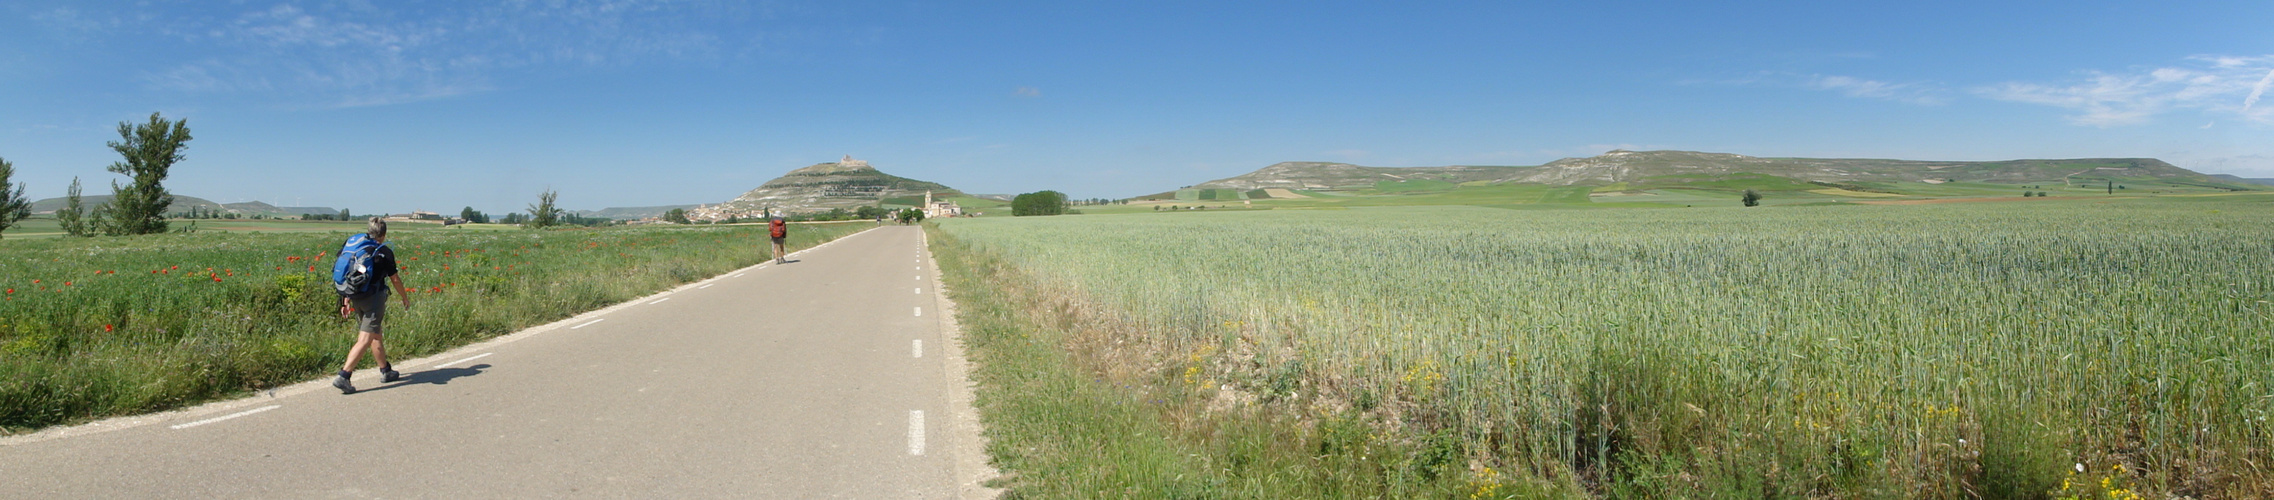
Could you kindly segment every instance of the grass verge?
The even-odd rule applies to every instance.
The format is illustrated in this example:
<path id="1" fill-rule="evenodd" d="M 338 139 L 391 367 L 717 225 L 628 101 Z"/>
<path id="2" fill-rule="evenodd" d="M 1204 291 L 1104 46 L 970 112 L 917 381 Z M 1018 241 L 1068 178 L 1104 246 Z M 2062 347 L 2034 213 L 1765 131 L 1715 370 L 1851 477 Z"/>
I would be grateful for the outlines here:
<path id="1" fill-rule="evenodd" d="M 326 233 L 211 233 L 98 238 L 65 238 L 0 241 L 0 433 L 16 433 L 99 418 L 171 409 L 306 380 L 337 369 L 354 338 L 353 321 L 341 318 L 329 284 L 330 258 L 349 232 Z M 412 359 L 638 297 L 766 260 L 765 227 L 740 226 L 507 231 L 408 230 L 393 233 L 388 244 L 396 248 L 413 307 L 389 309 L 388 353 L 398 359 Z M 799 225 L 788 241 L 793 252 L 875 226 L 857 223 Z"/>

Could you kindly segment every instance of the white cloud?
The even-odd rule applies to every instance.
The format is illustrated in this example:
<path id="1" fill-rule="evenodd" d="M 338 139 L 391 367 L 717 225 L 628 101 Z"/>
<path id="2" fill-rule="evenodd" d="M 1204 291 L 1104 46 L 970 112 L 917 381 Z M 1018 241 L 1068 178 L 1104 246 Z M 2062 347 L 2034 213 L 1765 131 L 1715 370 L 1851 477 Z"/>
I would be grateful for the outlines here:
<path id="1" fill-rule="evenodd" d="M 1013 93 L 1014 96 L 1023 97 L 1040 97 L 1041 93 L 1038 88 L 1021 86 L 1015 89 Z"/>
<path id="2" fill-rule="evenodd" d="M 1946 102 L 1938 88 L 1922 83 L 1894 83 L 1835 75 L 1814 75 L 1807 78 L 1803 86 L 1817 90 L 1836 91 L 1852 97 L 1882 99 L 1925 105 L 1940 105 Z"/>
<path id="3" fill-rule="evenodd" d="M 2274 57 L 2190 56 L 2191 67 L 2163 67 L 2120 73 L 2088 72 L 2083 80 L 2052 84 L 2009 82 L 1974 89 L 1975 94 L 1994 99 L 2059 107 L 2075 111 L 2068 119 L 2074 124 L 2103 127 L 2144 123 L 2157 115 L 2177 110 L 2191 109 L 2213 114 L 2230 114 L 2261 122 L 2274 121 L 2274 112 L 2252 106 L 2269 83 L 2274 83 Z"/>

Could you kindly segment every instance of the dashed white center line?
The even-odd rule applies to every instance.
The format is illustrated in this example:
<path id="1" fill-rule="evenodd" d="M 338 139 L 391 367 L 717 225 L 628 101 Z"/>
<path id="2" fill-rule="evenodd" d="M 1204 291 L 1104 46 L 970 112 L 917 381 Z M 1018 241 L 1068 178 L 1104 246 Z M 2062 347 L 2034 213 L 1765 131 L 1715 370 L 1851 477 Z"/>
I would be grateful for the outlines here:
<path id="1" fill-rule="evenodd" d="M 667 297 L 659 299 L 646 303 L 649 304 L 654 304 L 663 302 L 671 299 L 671 297 Z"/>
<path id="2" fill-rule="evenodd" d="M 914 316 L 920 317 L 921 315 L 921 307 L 919 306 L 914 308 Z"/>
<path id="3" fill-rule="evenodd" d="M 925 442 L 924 415 L 921 410 L 910 411 L 909 424 L 909 454 L 919 456 L 924 454 Z"/>
<path id="4" fill-rule="evenodd" d="M 917 280 L 922 280 L 922 276 L 918 275 L 913 278 Z"/>
<path id="5" fill-rule="evenodd" d="M 263 407 L 208 419 L 174 425 L 170 428 L 176 430 L 208 424 L 241 417 L 279 408 L 282 405 L 271 405 Z M 911 444 L 911 449 L 914 454 L 921 455 L 921 444 Z M 918 428 L 915 438 L 921 440 L 921 432 Z M 920 423 L 921 418 L 920 413 L 914 417 L 916 422 Z"/>
<path id="6" fill-rule="evenodd" d="M 699 287 L 696 288 L 698 289 L 706 289 L 710 287 L 715 285 L 717 283 L 712 283 L 710 284 L 706 284 Z"/>
<path id="7" fill-rule="evenodd" d="M 454 361 L 437 365 L 431 368 L 437 368 L 437 369 L 471 361 L 492 355 L 493 353 L 485 353 Z"/>
<path id="8" fill-rule="evenodd" d="M 730 277 L 739 277 L 743 276 L 743 273 L 738 273 L 734 274 L 729 276 Z"/>
<path id="9" fill-rule="evenodd" d="M 576 325 L 571 327 L 572 330 L 577 329 L 604 321 L 605 321 L 605 317 L 600 319 L 596 319 L 592 321 Z"/>
<path id="10" fill-rule="evenodd" d="M 913 339 L 912 344 L 912 353 L 914 358 L 921 358 L 923 354 L 923 347 L 921 339 Z"/>
<path id="11" fill-rule="evenodd" d="M 923 290 L 919 287 L 920 288 L 914 288 L 914 293 L 917 294 L 921 294 Z"/>

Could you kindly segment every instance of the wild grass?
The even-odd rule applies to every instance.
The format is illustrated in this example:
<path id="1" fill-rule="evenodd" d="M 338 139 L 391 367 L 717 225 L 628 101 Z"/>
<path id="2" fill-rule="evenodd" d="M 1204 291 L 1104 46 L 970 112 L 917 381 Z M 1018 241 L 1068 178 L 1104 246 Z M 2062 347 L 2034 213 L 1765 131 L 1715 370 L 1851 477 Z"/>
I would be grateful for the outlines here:
<path id="1" fill-rule="evenodd" d="M 0 239 L 0 413 L 0 431 L 16 432 L 101 417 L 162 410 L 314 378 L 337 368 L 354 338 L 355 324 L 338 316 L 338 297 L 329 289 L 330 265 L 347 232 L 328 233 L 209 233 L 111 238 Z M 387 332 L 389 353 L 397 359 L 408 359 L 551 321 L 768 259 L 763 226 L 539 231 L 461 231 L 438 229 L 394 231 L 388 243 L 397 249 L 412 307 L 390 306 Z M 792 249 L 809 247 L 874 224 L 803 225 L 791 232 Z"/>
<path id="2" fill-rule="evenodd" d="M 953 220 L 939 222 L 939 246 L 997 263 L 990 279 L 951 277 L 951 285 L 995 289 L 1038 351 L 996 352 L 975 336 L 974 356 L 1001 364 L 1059 355 L 1077 378 L 1111 397 L 1062 399 L 1069 415 L 1106 403 L 1141 407 L 1189 457 L 1164 469 L 1188 471 L 1176 482 L 1142 477 L 1080 491 L 1185 491 L 1197 483 L 1237 496 L 1442 496 L 2106 498 L 2129 494 L 2254 499 L 2274 495 L 2274 288 L 2274 211 L 2265 196 L 2218 201 L 1787 207 L 1774 209 L 1543 211 L 1441 208 Z M 1080 464 L 1125 451 L 1120 441 L 1060 428 L 1075 452 L 1021 457 Z M 1056 478 L 1015 461 L 1005 468 L 1033 485 Z M 981 380 L 981 400 L 1023 397 Z M 1057 418 L 1039 412 L 991 414 L 990 421 Z"/>

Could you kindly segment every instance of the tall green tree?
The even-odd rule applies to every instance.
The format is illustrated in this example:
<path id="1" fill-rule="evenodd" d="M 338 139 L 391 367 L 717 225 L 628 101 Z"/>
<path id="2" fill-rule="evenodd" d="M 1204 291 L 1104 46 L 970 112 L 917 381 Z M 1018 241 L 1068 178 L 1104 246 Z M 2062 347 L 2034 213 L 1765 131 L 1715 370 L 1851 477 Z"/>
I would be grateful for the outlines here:
<path id="1" fill-rule="evenodd" d="M 1758 206 L 1761 199 L 1763 199 L 1763 195 L 1754 189 L 1746 189 L 1742 194 L 1741 199 L 1743 206 L 1748 207 Z"/>
<path id="2" fill-rule="evenodd" d="M 1048 190 L 1017 195 L 1012 202 L 1013 216 L 1036 216 L 1059 215 L 1064 214 L 1066 207 L 1066 196 L 1062 193 Z"/>
<path id="3" fill-rule="evenodd" d="M 563 211 L 556 206 L 557 192 L 548 188 L 540 196 L 539 202 L 529 206 L 530 217 L 524 227 L 541 229 L 558 224 Z"/>
<path id="4" fill-rule="evenodd" d="M 461 210 L 460 218 L 469 223 L 476 223 L 485 224 L 490 222 L 490 219 L 483 213 L 468 206 Z"/>
<path id="5" fill-rule="evenodd" d="M 344 221 L 348 221 L 353 220 L 352 215 L 349 209 L 344 208 L 337 214 L 338 220 Z"/>
<path id="6" fill-rule="evenodd" d="M 0 159 L 0 233 L 11 227 L 16 223 L 29 215 L 29 201 L 25 196 L 26 187 L 24 183 L 15 183 L 12 191 L 8 189 L 14 172 L 13 165 L 4 159 Z"/>
<path id="7" fill-rule="evenodd" d="M 77 236 L 82 237 L 93 236 L 93 225 L 86 218 L 86 212 L 83 204 L 81 182 L 77 176 L 73 180 L 67 190 L 66 206 L 55 214 L 61 227 L 68 236 Z"/>
<path id="8" fill-rule="evenodd" d="M 114 163 L 107 168 L 110 172 L 128 175 L 133 181 L 124 187 L 113 181 L 114 198 L 98 210 L 104 232 L 113 235 L 149 234 L 166 232 L 167 226 L 164 215 L 174 198 L 162 185 L 172 166 L 184 159 L 183 150 L 192 138 L 184 120 L 169 121 L 154 112 L 147 123 L 138 125 L 128 122 L 120 123 L 118 129 L 121 139 L 106 144 L 124 157 L 124 161 Z"/>
<path id="9" fill-rule="evenodd" d="M 668 211 L 663 215 L 663 219 L 667 222 L 678 224 L 688 224 L 692 222 L 687 218 L 685 209 L 675 208 Z"/>

